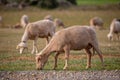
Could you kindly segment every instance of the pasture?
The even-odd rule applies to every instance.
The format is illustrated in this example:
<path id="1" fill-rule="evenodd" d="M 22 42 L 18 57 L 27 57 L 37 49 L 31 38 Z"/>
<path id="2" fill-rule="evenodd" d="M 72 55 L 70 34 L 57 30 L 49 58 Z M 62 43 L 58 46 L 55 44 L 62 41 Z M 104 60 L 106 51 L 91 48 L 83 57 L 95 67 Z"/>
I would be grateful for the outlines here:
<path id="1" fill-rule="evenodd" d="M 120 69 L 120 41 L 116 40 L 117 41 L 108 41 L 107 37 L 106 37 L 109 31 L 109 26 L 113 18 L 120 18 L 120 11 L 118 10 L 95 10 L 91 11 L 89 10 L 85 11 L 81 10 L 63 10 L 45 10 L 34 8 L 28 8 L 23 11 L 13 10 L 2 10 L 0 11 L 0 15 L 3 16 L 4 26 L 5 27 L 0 28 L 0 71 L 8 71 L 8 70 L 12 71 L 29 70 L 35 70 L 35 55 L 30 53 L 32 49 L 32 41 L 30 40 L 26 43 L 28 43 L 28 51 L 25 51 L 24 54 L 19 54 L 18 50 L 16 50 L 16 45 L 21 42 L 20 41 L 24 31 L 24 29 L 14 29 L 10 27 L 20 21 L 20 17 L 24 14 L 27 14 L 29 17 L 30 22 L 31 22 L 43 19 L 44 17 L 45 16 L 49 14 L 53 16 L 54 18 L 58 18 L 62 19 L 66 26 L 67 27 L 71 26 L 72 25 L 89 25 L 89 21 L 92 17 L 97 16 L 101 17 L 104 21 L 104 30 L 98 31 L 99 30 L 96 31 L 98 40 L 99 42 L 100 48 L 103 54 L 104 60 L 104 64 L 105 64 L 104 68 L 102 67 L 99 59 L 97 55 L 97 53 L 93 56 L 92 57 L 92 68 L 87 70 L 118 70 Z M 86 64 L 86 58 L 87 58 L 85 53 L 84 50 L 80 50 L 82 51 L 71 51 L 69 63 L 69 68 L 68 70 L 78 71 L 81 70 L 86 70 L 85 68 Z M 52 54 L 49 58 L 49 59 L 44 69 L 46 70 L 50 70 L 53 68 L 54 60 L 54 54 Z M 64 65 L 64 54 L 61 54 L 59 57 L 58 62 L 58 66 L 57 70 L 62 70 L 62 69 Z M 45 46 L 45 39 L 39 39 L 38 42 L 39 51 L 41 51 Z M 63 29 L 58 27 L 56 31 Z M 7 26 L 10 25 L 9 27 Z"/>
<path id="2" fill-rule="evenodd" d="M 100 5 L 111 4 L 115 4 L 120 2 L 119 0 L 108 0 L 110 1 L 106 0 L 77 0 L 78 5 Z"/>

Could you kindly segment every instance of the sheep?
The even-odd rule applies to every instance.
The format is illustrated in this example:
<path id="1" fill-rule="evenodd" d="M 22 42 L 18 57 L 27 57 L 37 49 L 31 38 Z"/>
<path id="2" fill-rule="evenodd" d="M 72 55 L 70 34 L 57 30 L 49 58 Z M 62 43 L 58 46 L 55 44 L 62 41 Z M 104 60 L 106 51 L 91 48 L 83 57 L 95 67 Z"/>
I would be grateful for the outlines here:
<path id="1" fill-rule="evenodd" d="M 91 19 L 90 20 L 90 26 L 94 27 L 95 29 L 99 29 L 99 30 L 103 28 L 103 24 L 104 24 L 103 20 L 99 17 L 95 17 Z"/>
<path id="2" fill-rule="evenodd" d="M 20 20 L 20 23 L 23 28 L 25 28 L 29 22 L 29 17 L 27 15 L 23 15 Z"/>
<path id="3" fill-rule="evenodd" d="M 50 15 L 48 15 L 44 17 L 45 21 L 46 19 L 49 20 L 53 21 L 53 17 Z"/>
<path id="4" fill-rule="evenodd" d="M 18 29 L 23 27 L 18 23 L 14 25 L 13 24 L 13 28 Z"/>
<path id="5" fill-rule="evenodd" d="M 86 26 L 82 26 L 76 25 L 77 26 L 72 26 L 72 27 L 61 30 L 55 33 L 55 35 L 54 35 L 49 43 L 40 53 L 36 54 L 36 67 L 38 70 L 41 69 L 39 70 L 43 69 L 44 66 L 48 59 L 48 58 L 52 52 L 58 52 L 55 55 L 55 61 L 53 69 L 56 69 L 57 65 L 57 60 L 58 56 L 61 52 L 65 52 L 65 65 L 63 69 L 67 69 L 68 65 L 68 61 L 70 52 L 70 50 L 78 50 L 85 49 L 85 50 L 87 54 L 87 64 L 86 68 L 90 68 L 91 66 L 91 56 L 92 54 L 90 50 L 92 47 L 94 53 L 96 51 L 98 54 L 102 63 L 103 63 L 103 57 L 99 48 L 98 43 L 96 36 L 95 30 L 91 27 Z"/>
<path id="6" fill-rule="evenodd" d="M 28 48 L 27 47 L 27 44 L 26 43 L 28 39 L 33 40 L 33 49 L 31 53 L 32 53 L 32 54 L 36 52 L 37 54 L 38 52 L 37 43 L 37 39 L 40 38 L 46 38 L 47 45 L 49 41 L 49 37 L 52 37 L 54 35 L 55 31 L 55 27 L 53 22 L 49 20 L 41 20 L 36 22 L 30 23 L 26 26 L 26 27 L 23 35 L 21 39 L 21 41 L 17 46 L 16 48 L 20 50 L 20 54 L 22 54 L 24 49 Z"/>
<path id="7" fill-rule="evenodd" d="M 54 24 L 57 26 L 65 28 L 65 26 L 62 20 L 61 20 L 57 18 L 55 19 L 54 20 Z"/>
<path id="8" fill-rule="evenodd" d="M 109 40 L 113 40 L 113 35 L 116 35 L 116 38 L 119 40 L 120 27 L 120 19 L 115 19 L 117 18 L 113 19 L 113 20 L 110 25 L 110 30 L 107 36 Z"/>
<path id="9" fill-rule="evenodd" d="M 62 20 L 57 18 L 56 18 L 53 20 L 53 17 L 50 15 L 48 15 L 44 17 L 45 21 L 47 19 L 48 20 L 54 21 L 55 26 L 60 27 L 66 28 L 65 27 L 65 26 Z"/>

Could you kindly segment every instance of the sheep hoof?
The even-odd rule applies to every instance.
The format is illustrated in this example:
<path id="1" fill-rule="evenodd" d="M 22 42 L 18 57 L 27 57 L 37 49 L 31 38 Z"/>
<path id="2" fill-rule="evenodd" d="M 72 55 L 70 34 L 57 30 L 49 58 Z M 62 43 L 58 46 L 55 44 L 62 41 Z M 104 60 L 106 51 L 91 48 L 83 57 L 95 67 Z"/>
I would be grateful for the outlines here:
<path id="1" fill-rule="evenodd" d="M 56 70 L 56 68 L 53 68 L 53 70 Z"/>
<path id="2" fill-rule="evenodd" d="M 91 68 L 91 66 L 86 66 L 86 70 L 87 69 Z"/>
<path id="3" fill-rule="evenodd" d="M 67 70 L 67 67 L 64 67 L 63 70 Z"/>
<path id="4" fill-rule="evenodd" d="M 56 69 L 57 66 L 54 66 L 53 69 L 53 70 L 57 70 Z"/>

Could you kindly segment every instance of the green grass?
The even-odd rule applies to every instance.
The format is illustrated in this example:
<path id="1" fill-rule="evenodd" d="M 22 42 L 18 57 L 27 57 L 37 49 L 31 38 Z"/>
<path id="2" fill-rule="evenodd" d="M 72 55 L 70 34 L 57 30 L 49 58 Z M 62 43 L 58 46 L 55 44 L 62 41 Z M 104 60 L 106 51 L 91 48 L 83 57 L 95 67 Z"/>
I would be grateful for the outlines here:
<path id="1" fill-rule="evenodd" d="M 116 4 L 120 3 L 120 0 L 77 0 L 78 5 L 101 5 L 112 4 Z"/>
<path id="2" fill-rule="evenodd" d="M 11 25 L 11 26 L 19 22 L 20 18 L 23 14 L 27 14 L 30 18 L 30 22 L 36 21 L 45 18 L 43 17 L 49 14 L 53 15 L 54 18 L 58 17 L 59 18 L 63 20 L 66 26 L 67 27 L 71 25 L 89 25 L 89 21 L 92 17 L 97 16 L 101 17 L 104 21 L 104 27 L 105 29 L 100 31 L 96 31 L 97 33 L 98 40 L 100 45 L 100 48 L 103 54 L 105 63 L 105 67 L 104 68 L 102 67 L 99 59 L 96 55 L 92 57 L 92 68 L 87 70 L 110 70 L 120 69 L 120 41 L 111 41 L 113 42 L 108 41 L 107 37 L 106 37 L 109 31 L 109 25 L 113 18 L 120 18 L 120 11 L 118 10 L 103 10 L 89 11 L 91 10 L 84 11 L 78 10 L 80 11 L 72 10 L 61 10 L 63 11 L 55 10 L 43 10 L 35 8 L 28 8 L 22 11 L 14 10 L 0 10 L 0 15 L 3 16 L 5 26 L 6 25 Z M 28 43 L 28 53 L 26 50 L 24 54 L 19 54 L 18 50 L 15 49 L 17 44 L 19 43 L 24 31 L 24 29 L 18 29 L 4 28 L 0 28 L 0 71 L 6 71 L 10 70 L 10 71 L 29 70 L 35 70 L 35 55 L 30 53 L 32 49 L 32 41 L 29 40 L 27 43 Z M 81 51 L 71 51 L 71 52 L 68 71 L 69 70 L 76 71 L 82 70 L 86 70 L 85 68 L 86 64 L 86 56 L 83 50 Z M 53 67 L 54 60 L 54 56 L 52 54 L 49 58 L 49 60 L 45 66 L 44 70 L 51 70 Z M 57 70 L 62 70 L 62 69 L 64 65 L 64 55 L 60 55 L 58 62 L 58 66 Z M 45 46 L 45 39 L 39 39 L 38 42 L 39 51 L 41 51 Z M 62 28 L 57 28 L 57 30 L 60 30 Z"/>

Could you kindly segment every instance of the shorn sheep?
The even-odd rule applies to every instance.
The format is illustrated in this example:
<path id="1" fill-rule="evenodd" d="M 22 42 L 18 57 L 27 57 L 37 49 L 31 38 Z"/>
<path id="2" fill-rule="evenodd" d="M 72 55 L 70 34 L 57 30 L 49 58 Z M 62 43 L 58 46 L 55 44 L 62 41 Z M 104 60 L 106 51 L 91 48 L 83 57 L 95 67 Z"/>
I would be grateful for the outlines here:
<path id="1" fill-rule="evenodd" d="M 102 63 L 103 63 L 103 58 L 101 52 L 99 48 L 98 43 L 96 36 L 96 34 L 93 28 L 86 26 L 81 26 L 77 25 L 79 26 L 75 25 L 77 26 L 72 26 L 72 27 L 61 30 L 55 33 L 55 35 L 54 35 L 49 43 L 40 53 L 36 54 L 36 67 L 38 70 L 41 69 L 39 70 L 43 69 L 43 68 L 45 64 L 48 60 L 48 58 L 52 52 L 56 52 L 55 57 L 55 61 L 53 69 L 56 69 L 57 65 L 57 60 L 58 56 L 61 52 L 65 52 L 65 65 L 63 69 L 67 69 L 68 65 L 69 56 L 70 52 L 70 50 L 78 50 L 85 49 L 85 50 L 87 54 L 87 64 L 86 68 L 90 68 L 91 66 L 91 58 L 92 54 L 90 50 L 92 47 L 93 52 L 95 52 L 95 50 L 98 54 L 100 58 Z"/>
<path id="2" fill-rule="evenodd" d="M 56 27 L 60 27 L 65 28 L 65 26 L 62 20 L 57 18 L 56 18 L 53 20 L 53 17 L 50 15 L 48 15 L 44 17 L 45 21 L 47 19 L 48 20 L 54 21 L 54 23 Z"/>
<path id="3" fill-rule="evenodd" d="M 17 49 L 21 50 L 20 51 L 20 54 L 24 52 L 23 51 L 26 47 L 27 49 L 27 41 L 28 39 L 33 40 L 33 48 L 32 53 L 36 53 L 34 52 L 38 53 L 37 43 L 37 39 L 40 38 L 46 38 L 47 42 L 48 45 L 49 39 L 49 38 L 53 36 L 55 32 L 55 27 L 53 22 L 49 20 L 41 20 L 36 22 L 30 23 L 29 23 L 26 27 L 23 35 L 21 41 L 22 42 L 17 45 Z"/>
<path id="4" fill-rule="evenodd" d="M 27 15 L 23 15 L 20 20 L 20 23 L 23 28 L 25 28 L 29 22 L 29 17 Z"/>
<path id="5" fill-rule="evenodd" d="M 55 21 L 54 22 L 55 26 L 61 27 L 65 28 L 65 26 L 62 20 L 61 20 L 57 18 L 53 20 Z"/>
<path id="6" fill-rule="evenodd" d="M 90 26 L 92 26 L 96 29 L 102 29 L 103 27 L 104 22 L 103 21 L 100 17 L 95 17 L 91 19 L 90 20 Z"/>
<path id="7" fill-rule="evenodd" d="M 120 27 L 120 19 L 113 19 L 113 21 L 111 22 L 109 34 L 107 36 L 109 40 L 113 40 L 113 35 L 116 35 L 116 38 L 119 40 Z"/>
<path id="8" fill-rule="evenodd" d="M 48 15 L 44 17 L 45 20 L 49 20 L 53 21 L 53 19 L 52 15 Z"/>

